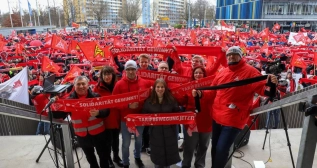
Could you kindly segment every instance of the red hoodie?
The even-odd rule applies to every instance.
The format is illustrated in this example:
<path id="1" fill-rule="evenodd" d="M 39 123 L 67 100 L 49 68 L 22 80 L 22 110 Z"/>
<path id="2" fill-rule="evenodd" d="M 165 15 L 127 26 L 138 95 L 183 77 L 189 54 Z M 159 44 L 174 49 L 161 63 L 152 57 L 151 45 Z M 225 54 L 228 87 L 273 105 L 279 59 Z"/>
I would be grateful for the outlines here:
<path id="1" fill-rule="evenodd" d="M 118 110 L 114 108 L 112 108 L 111 107 L 109 116 L 105 118 L 105 125 L 106 129 L 116 129 L 120 128 L 120 116 Z M 108 96 L 112 95 L 111 91 L 101 83 L 98 83 L 94 88 L 94 90 L 93 91 L 99 94 L 101 95 L 99 96 Z"/>
<path id="2" fill-rule="evenodd" d="M 264 95 L 265 85 L 266 81 L 262 81 L 242 86 L 210 91 L 209 92 L 210 95 L 203 95 L 208 96 L 211 101 L 210 104 L 212 105 L 211 110 L 213 120 L 215 120 L 219 124 L 226 126 L 236 127 L 237 128 L 242 129 L 247 122 L 251 111 L 252 110 L 253 100 L 255 93 L 262 95 Z M 240 59 L 242 60 L 236 65 L 231 65 L 224 69 L 221 73 L 217 74 L 213 81 L 212 86 L 216 86 L 222 84 L 245 79 L 250 78 L 256 77 L 261 75 L 259 71 L 253 67 L 247 64 L 244 59 Z M 236 107 L 232 106 L 235 105 Z"/>
<path id="3" fill-rule="evenodd" d="M 147 89 L 151 87 L 151 82 L 147 80 L 137 77 L 136 79 L 132 80 L 128 79 L 125 75 L 122 79 L 117 82 L 115 86 L 113 91 L 113 95 L 121 94 L 125 93 Z M 137 109 L 132 109 L 128 108 L 128 105 L 121 107 L 117 107 L 120 113 L 121 121 L 125 121 L 124 117 L 129 114 L 136 114 L 141 113 L 143 102 L 139 102 L 139 105 Z"/>

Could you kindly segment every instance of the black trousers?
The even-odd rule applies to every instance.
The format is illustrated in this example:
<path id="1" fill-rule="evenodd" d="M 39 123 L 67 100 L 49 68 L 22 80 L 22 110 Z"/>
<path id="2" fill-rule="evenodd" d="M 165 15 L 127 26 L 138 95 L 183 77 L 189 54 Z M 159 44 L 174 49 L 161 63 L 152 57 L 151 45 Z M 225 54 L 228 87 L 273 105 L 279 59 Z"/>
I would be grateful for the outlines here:
<path id="1" fill-rule="evenodd" d="M 90 168 L 109 168 L 108 158 L 110 157 L 111 134 L 110 131 L 106 130 L 105 131 L 99 134 L 95 135 L 89 135 L 89 133 L 86 137 L 82 137 L 78 136 L 78 141 L 80 146 L 84 152 L 88 161 L 90 165 Z M 99 157 L 100 165 L 99 167 L 95 154 L 95 148 Z"/>
<path id="2" fill-rule="evenodd" d="M 142 148 L 149 148 L 150 147 L 149 143 L 150 141 L 149 126 L 144 126 L 143 135 L 142 133 L 143 138 L 142 143 L 143 143 Z"/>
<path id="3" fill-rule="evenodd" d="M 112 134 L 111 139 L 112 137 L 111 142 L 111 147 L 113 154 L 114 158 L 115 157 L 119 156 L 119 139 L 120 129 L 106 129 Z M 111 151 L 110 152 L 111 154 Z"/>

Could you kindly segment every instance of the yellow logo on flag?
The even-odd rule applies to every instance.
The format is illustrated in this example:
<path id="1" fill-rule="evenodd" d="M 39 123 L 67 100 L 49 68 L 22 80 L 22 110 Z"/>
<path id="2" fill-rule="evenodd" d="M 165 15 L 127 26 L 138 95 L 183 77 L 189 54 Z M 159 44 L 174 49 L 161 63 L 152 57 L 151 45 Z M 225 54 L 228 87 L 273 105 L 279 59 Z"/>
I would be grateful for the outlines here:
<path id="1" fill-rule="evenodd" d="M 94 53 L 94 57 L 97 57 L 98 55 L 102 57 L 104 57 L 104 51 L 97 46 L 99 45 L 96 45 L 95 48 Z"/>

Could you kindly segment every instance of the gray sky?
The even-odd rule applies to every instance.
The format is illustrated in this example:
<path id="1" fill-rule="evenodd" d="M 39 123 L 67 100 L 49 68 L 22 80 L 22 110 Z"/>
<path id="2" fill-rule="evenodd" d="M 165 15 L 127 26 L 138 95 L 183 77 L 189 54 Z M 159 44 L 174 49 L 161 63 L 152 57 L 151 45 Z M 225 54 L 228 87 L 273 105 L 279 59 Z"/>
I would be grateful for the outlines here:
<path id="1" fill-rule="evenodd" d="M 36 9 L 36 0 L 5 0 L 0 0 L 1 2 L 5 2 L 0 5 L 0 7 L 1 13 L 5 13 L 9 11 L 8 5 L 8 1 L 9 1 L 10 6 L 11 10 L 14 9 L 19 9 L 18 3 L 19 1 L 21 2 L 21 6 L 22 10 L 28 10 L 28 1 L 30 2 L 31 6 L 32 9 Z M 63 0 L 37 0 L 38 4 L 40 7 L 41 8 L 47 7 L 48 2 L 51 5 L 49 6 L 53 6 L 53 2 L 55 1 L 56 6 L 62 6 L 62 4 Z M 209 0 L 212 5 L 216 5 L 216 1 L 218 0 Z M 191 0 L 192 2 L 197 0 Z"/>

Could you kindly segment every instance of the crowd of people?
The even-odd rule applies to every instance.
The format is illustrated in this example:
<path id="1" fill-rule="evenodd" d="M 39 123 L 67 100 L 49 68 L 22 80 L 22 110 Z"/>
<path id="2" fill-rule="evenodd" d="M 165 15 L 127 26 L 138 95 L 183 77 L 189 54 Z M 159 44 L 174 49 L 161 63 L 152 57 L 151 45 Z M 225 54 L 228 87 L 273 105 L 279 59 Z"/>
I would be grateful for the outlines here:
<path id="1" fill-rule="evenodd" d="M 189 46 L 222 47 L 221 52 L 217 57 L 205 55 L 179 55 L 175 58 L 170 55 L 146 54 L 127 54 L 115 56 L 112 63 L 108 58 L 101 66 L 95 66 L 94 62 L 88 60 L 88 56 L 75 45 L 73 50 L 67 52 L 54 48 L 51 44 L 47 44 L 51 37 L 49 33 L 42 35 L 14 35 L 7 37 L 1 36 L 0 51 L 1 58 L 2 82 L 8 80 L 24 66 L 29 66 L 30 103 L 35 105 L 37 112 L 41 111 L 51 96 L 47 94 L 38 94 L 46 77 L 54 73 L 58 76 L 54 84 L 68 83 L 72 86 L 63 93 L 58 95 L 60 99 L 84 99 L 124 94 L 145 89 L 151 89 L 149 96 L 145 101 L 130 103 L 119 107 L 103 109 L 90 109 L 88 116 L 82 116 L 71 113 L 65 113 L 58 117 L 63 118 L 70 115 L 74 132 L 91 168 L 102 168 L 115 167 L 114 162 L 120 167 L 132 167 L 129 159 L 131 139 L 132 134 L 127 126 L 126 116 L 130 114 L 146 114 L 194 112 L 196 108 L 196 97 L 200 102 L 200 112 L 195 115 L 197 130 L 190 135 L 186 132 L 190 125 L 184 125 L 184 141 L 180 148 L 183 150 L 182 168 L 188 168 L 192 167 L 201 168 L 206 166 L 206 154 L 212 136 L 211 153 L 213 168 L 224 168 L 227 162 L 230 148 L 239 133 L 247 122 L 252 109 L 255 93 L 264 97 L 271 96 L 269 89 L 278 86 L 283 79 L 279 78 L 277 74 L 269 74 L 267 79 L 260 82 L 218 90 L 209 90 L 205 91 L 193 89 L 185 94 L 176 94 L 172 92 L 173 88 L 181 87 L 182 83 L 168 82 L 161 78 L 153 80 L 143 79 L 137 72 L 141 70 L 145 70 L 177 75 L 190 78 L 190 82 L 197 82 L 208 77 L 213 77 L 210 87 L 241 80 L 261 76 L 277 59 L 287 56 L 286 60 L 277 62 L 285 65 L 282 72 L 288 72 L 285 87 L 281 87 L 278 91 L 285 93 L 294 91 L 298 85 L 292 77 L 292 73 L 303 73 L 303 78 L 307 78 L 307 74 L 311 75 L 309 82 L 305 81 L 305 85 L 315 84 L 315 69 L 313 65 L 314 59 L 311 55 L 315 50 L 314 34 L 310 32 L 308 38 L 312 39 L 304 46 L 293 46 L 285 41 L 289 34 L 278 34 L 271 32 L 265 35 L 246 34 L 242 32 L 217 31 L 208 29 L 185 30 L 163 29 L 144 29 L 141 34 L 134 34 L 129 31 L 123 32 L 115 36 L 111 34 L 104 35 L 90 34 L 86 35 L 61 33 L 58 35 L 70 45 L 74 40 L 78 42 L 93 41 L 101 47 L 154 47 Z M 141 157 L 142 150 L 150 155 L 151 160 L 156 168 L 167 168 L 181 161 L 178 144 L 179 134 L 179 125 L 160 125 L 150 126 L 136 127 L 139 136 L 135 136 L 133 154 L 135 165 L 140 168 L 145 167 Z M 46 55 L 52 62 L 61 66 L 59 72 L 53 71 L 43 71 L 43 62 L 39 61 Z M 65 78 L 73 65 L 81 66 L 82 72 L 77 76 L 65 82 Z M 277 128 L 278 112 L 274 110 L 267 115 L 275 115 L 275 128 Z M 30 45 L 33 40 L 38 40 L 42 43 L 38 47 Z M 121 151 L 119 151 L 119 140 L 120 134 L 122 138 Z M 44 125 L 45 131 L 41 134 L 48 134 L 48 127 Z M 95 155 L 95 148 L 99 158 L 99 165 Z M 40 124 L 36 134 L 41 133 Z M 195 155 L 194 165 L 191 163 Z M 172 47 L 176 52 L 178 47 Z M 269 120 L 265 126 L 269 127 Z"/>

